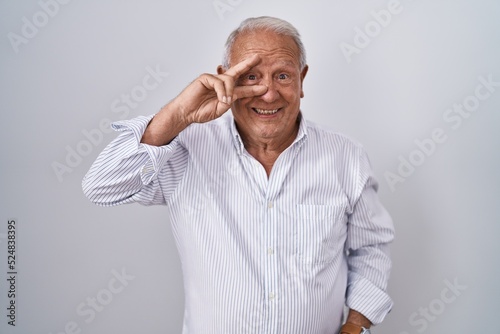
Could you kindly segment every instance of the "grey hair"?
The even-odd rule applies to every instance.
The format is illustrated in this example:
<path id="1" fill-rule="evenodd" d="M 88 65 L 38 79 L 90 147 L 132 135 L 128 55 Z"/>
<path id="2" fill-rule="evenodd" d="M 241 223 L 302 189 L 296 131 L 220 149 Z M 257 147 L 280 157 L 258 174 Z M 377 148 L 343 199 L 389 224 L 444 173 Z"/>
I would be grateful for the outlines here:
<path id="1" fill-rule="evenodd" d="M 291 37 L 295 42 L 299 50 L 299 61 L 301 71 L 306 65 L 306 54 L 304 46 L 301 40 L 301 37 L 297 29 L 287 21 L 278 18 L 266 16 L 260 16 L 262 17 L 249 18 L 243 21 L 238 28 L 233 31 L 229 36 L 225 44 L 225 48 L 222 61 L 222 65 L 225 70 L 230 68 L 229 60 L 234 42 L 239 35 L 244 32 L 249 32 L 257 30 L 266 30 L 274 32 L 278 34 Z"/>

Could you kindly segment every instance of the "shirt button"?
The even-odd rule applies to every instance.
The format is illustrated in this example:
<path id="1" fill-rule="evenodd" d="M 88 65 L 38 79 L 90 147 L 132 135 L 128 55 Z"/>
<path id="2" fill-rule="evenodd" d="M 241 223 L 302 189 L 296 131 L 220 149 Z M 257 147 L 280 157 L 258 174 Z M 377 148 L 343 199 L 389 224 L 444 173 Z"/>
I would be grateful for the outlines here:
<path id="1" fill-rule="evenodd" d="M 268 248 L 267 253 L 268 251 L 269 256 L 270 255 L 274 254 L 274 252 L 273 248 Z"/>
<path id="2" fill-rule="evenodd" d="M 269 295 L 269 299 L 272 300 L 275 298 L 275 295 L 272 291 Z"/>
<path id="3" fill-rule="evenodd" d="M 273 202 L 269 201 L 271 202 L 268 202 L 268 207 L 269 209 L 273 208 Z"/>

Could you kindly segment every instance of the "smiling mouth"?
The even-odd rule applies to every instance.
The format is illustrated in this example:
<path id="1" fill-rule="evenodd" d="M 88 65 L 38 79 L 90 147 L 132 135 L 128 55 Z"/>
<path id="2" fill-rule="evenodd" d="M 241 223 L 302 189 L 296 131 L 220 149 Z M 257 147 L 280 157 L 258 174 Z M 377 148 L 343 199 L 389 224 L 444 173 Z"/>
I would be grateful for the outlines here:
<path id="1" fill-rule="evenodd" d="M 280 110 L 280 108 L 276 109 L 264 109 L 252 108 L 257 114 L 264 115 L 272 115 L 276 113 Z"/>

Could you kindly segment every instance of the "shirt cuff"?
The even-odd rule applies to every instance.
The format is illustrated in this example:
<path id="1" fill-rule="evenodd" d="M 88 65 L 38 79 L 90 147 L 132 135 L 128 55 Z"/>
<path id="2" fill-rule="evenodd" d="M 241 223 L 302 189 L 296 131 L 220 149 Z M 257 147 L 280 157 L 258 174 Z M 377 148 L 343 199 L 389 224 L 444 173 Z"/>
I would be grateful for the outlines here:
<path id="1" fill-rule="evenodd" d="M 178 137 L 175 137 L 169 144 L 161 146 L 157 146 L 141 143 L 142 137 L 149 123 L 154 116 L 153 114 L 149 116 L 142 116 L 129 120 L 118 121 L 111 124 L 112 129 L 119 132 L 128 131 L 133 138 L 135 145 L 133 145 L 133 152 L 129 154 L 136 154 L 145 152 L 148 154 L 149 158 L 141 169 L 141 180 L 144 185 L 148 184 L 155 178 L 156 178 L 161 168 L 170 158 L 174 153 L 179 145 Z"/>
<path id="2" fill-rule="evenodd" d="M 392 309 L 393 303 L 391 299 L 387 293 L 371 283 L 371 282 L 354 272 L 349 272 L 349 284 L 347 290 L 347 296 L 346 305 L 351 309 L 358 311 L 371 321 L 375 325 L 381 323 L 385 317 L 390 311 Z"/>

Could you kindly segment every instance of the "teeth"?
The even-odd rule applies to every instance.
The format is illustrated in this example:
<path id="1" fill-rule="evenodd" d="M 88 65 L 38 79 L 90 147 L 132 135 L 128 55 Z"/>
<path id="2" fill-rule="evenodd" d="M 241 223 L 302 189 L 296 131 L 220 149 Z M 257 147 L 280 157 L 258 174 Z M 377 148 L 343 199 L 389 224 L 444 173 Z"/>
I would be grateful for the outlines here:
<path id="1" fill-rule="evenodd" d="M 267 115 L 271 115 L 276 113 L 279 109 L 270 110 L 260 109 L 255 108 L 255 110 L 256 110 L 258 114 Z"/>

